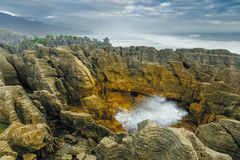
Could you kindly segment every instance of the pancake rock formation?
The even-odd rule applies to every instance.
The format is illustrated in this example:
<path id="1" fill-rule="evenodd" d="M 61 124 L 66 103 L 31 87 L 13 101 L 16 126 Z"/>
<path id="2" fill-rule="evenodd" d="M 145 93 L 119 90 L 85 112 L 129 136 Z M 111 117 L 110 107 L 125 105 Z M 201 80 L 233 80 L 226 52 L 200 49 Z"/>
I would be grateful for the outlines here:
<path id="1" fill-rule="evenodd" d="M 134 160 L 188 159 L 197 160 L 222 160 L 239 159 L 240 141 L 240 121 L 240 56 L 225 50 L 185 49 L 170 50 L 172 49 L 157 50 L 151 47 L 115 47 L 109 46 L 67 45 L 63 46 L 51 44 L 51 46 L 37 45 L 30 49 L 17 53 L 12 53 L 5 48 L 0 48 L 0 160 L 13 159 L 33 160 L 37 159 L 64 160 L 109 160 L 113 159 Z M 151 121 L 147 120 L 138 124 L 138 130 L 133 133 L 127 133 L 119 122 L 114 117 L 119 111 L 126 110 L 131 111 L 142 102 L 152 96 L 159 96 L 164 97 L 168 100 L 176 102 L 177 106 L 186 110 L 188 114 L 181 122 L 170 127 L 160 126 Z"/>

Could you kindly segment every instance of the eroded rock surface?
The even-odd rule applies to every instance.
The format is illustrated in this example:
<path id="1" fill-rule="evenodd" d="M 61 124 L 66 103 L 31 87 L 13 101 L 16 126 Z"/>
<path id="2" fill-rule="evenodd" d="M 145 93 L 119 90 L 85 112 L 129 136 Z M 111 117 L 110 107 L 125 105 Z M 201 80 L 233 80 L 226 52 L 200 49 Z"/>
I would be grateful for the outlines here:
<path id="1" fill-rule="evenodd" d="M 4 140 L 8 142 L 11 146 L 17 148 L 18 151 L 25 150 L 31 152 L 37 151 L 47 146 L 48 145 L 50 145 L 51 139 L 47 126 L 44 124 L 39 124 L 33 125 L 31 124 L 25 125 L 18 122 L 13 122 L 4 132 L 0 134 L 0 140 Z"/>
<path id="2" fill-rule="evenodd" d="M 158 50 L 151 47 L 130 47 L 126 48 L 118 47 L 84 47 L 79 45 L 47 47 L 37 44 L 33 49 L 17 54 L 12 54 L 0 47 L 0 122 L 8 123 L 9 127 L 0 136 L 1 159 L 31 158 L 36 159 L 96 159 L 95 155 L 100 159 L 214 159 L 231 159 L 227 154 L 239 160 L 239 130 L 240 110 L 239 106 L 240 98 L 240 56 L 224 50 L 184 49 L 170 50 L 172 49 Z M 117 112 L 122 109 L 131 109 L 148 97 L 153 95 L 165 97 L 170 100 L 176 101 L 178 106 L 185 108 L 189 113 L 188 117 L 184 118 L 181 124 L 175 125 L 194 131 L 198 126 L 197 133 L 198 138 L 191 132 L 184 129 L 164 128 L 148 121 L 141 123 L 137 132 L 131 135 L 125 134 L 121 125 L 114 117 Z M 231 118 L 233 120 L 221 120 L 214 122 L 219 116 Z"/>
<path id="3" fill-rule="evenodd" d="M 63 124 L 64 125 L 68 127 L 66 128 L 70 128 L 75 131 L 79 134 L 87 138 L 91 138 L 96 140 L 99 141 L 103 138 L 112 134 L 113 134 L 109 129 L 100 126 L 95 123 L 93 118 L 90 114 L 86 113 L 79 113 L 68 111 L 62 111 L 61 114 L 61 120 Z"/>
<path id="4" fill-rule="evenodd" d="M 62 46 L 54 47 L 50 48 L 39 45 L 32 50 L 19 55 L 11 55 L 1 48 L 1 61 L 5 67 L 1 69 L 1 84 L 12 85 L 20 84 L 29 94 L 33 93 L 32 99 L 39 102 L 46 111 L 56 117 L 60 114 L 61 110 L 71 107 L 90 113 L 97 120 L 114 131 L 121 131 L 123 130 L 116 121 L 114 117 L 119 108 L 126 109 L 131 109 L 147 97 L 154 95 L 158 96 L 162 96 L 177 102 L 179 106 L 186 108 L 191 113 L 183 126 L 190 129 L 197 125 L 211 122 L 215 120 L 217 115 L 222 115 L 239 120 L 240 82 L 240 57 L 225 50 L 185 49 L 178 49 L 175 51 L 169 49 L 163 50 L 157 50 L 151 47 L 134 47 L 124 48 L 118 47 L 102 48 L 91 48 L 83 50 L 80 46 L 71 46 L 70 48 Z M 114 121 L 115 127 L 110 128 L 109 121 Z"/>
<path id="5" fill-rule="evenodd" d="M 156 160 L 176 159 L 183 160 L 218 160 L 220 159 L 225 160 L 229 160 L 233 159 L 230 156 L 216 152 L 204 146 L 204 144 L 191 132 L 186 130 L 186 129 L 166 128 L 161 127 L 153 122 L 148 120 L 140 123 L 139 126 L 139 130 L 135 133 L 122 139 L 118 144 L 114 138 L 108 137 L 104 138 L 96 148 L 96 154 L 100 160 L 112 160 L 116 159 L 131 160 L 143 160 L 147 159 Z"/>
<path id="6" fill-rule="evenodd" d="M 207 124 L 199 126 L 196 132 L 197 137 L 207 146 L 210 148 L 223 153 L 229 154 L 232 158 L 237 159 L 235 160 L 240 159 L 240 122 L 235 120 L 227 119 L 221 119 L 216 122 L 214 122 Z"/>
<path id="7" fill-rule="evenodd" d="M 0 88 L 0 121 L 11 124 L 12 122 L 17 121 L 27 124 L 31 124 L 44 123 L 46 122 L 44 115 L 39 111 L 25 92 L 24 89 L 20 86 L 3 86 L 1 87 Z"/>
<path id="8" fill-rule="evenodd" d="M 50 153 L 54 152 L 54 143 L 50 130 L 47 125 L 43 123 L 35 124 L 23 124 L 19 122 L 15 121 L 5 130 L 5 131 L 0 134 L 0 155 L 4 157 L 5 156 L 9 156 L 5 158 L 7 158 L 10 156 L 14 158 L 14 159 L 18 157 L 18 160 L 21 156 L 21 158 L 26 159 L 27 155 L 31 155 L 36 152 L 42 151 L 46 154 L 50 154 Z M 35 159 L 37 158 L 37 155 L 34 155 Z"/>

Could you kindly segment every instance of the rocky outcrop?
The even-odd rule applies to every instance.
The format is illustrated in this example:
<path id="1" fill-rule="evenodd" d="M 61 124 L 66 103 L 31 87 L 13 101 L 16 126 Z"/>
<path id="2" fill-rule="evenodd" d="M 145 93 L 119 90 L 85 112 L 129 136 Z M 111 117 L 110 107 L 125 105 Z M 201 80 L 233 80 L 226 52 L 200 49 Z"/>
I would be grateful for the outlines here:
<path id="1" fill-rule="evenodd" d="M 68 135 L 64 137 L 64 141 L 56 152 L 55 155 L 54 159 L 59 160 L 65 159 L 69 159 L 71 160 L 74 158 L 76 158 L 78 160 L 84 160 L 88 158 L 86 157 L 90 158 L 94 156 L 91 153 L 93 149 L 96 145 L 96 143 L 91 139 L 86 139 L 78 137 L 75 137 L 71 135 Z M 69 141 L 70 139 L 75 140 L 73 141 Z"/>
<path id="2" fill-rule="evenodd" d="M 1 80 L 3 84 L 3 80 L 7 85 L 15 85 L 19 84 L 19 81 L 16 73 L 15 70 L 11 64 L 9 64 L 9 63 L 6 57 L 7 57 L 6 55 L 10 54 L 5 50 L 1 48 L 0 49 L 0 65 L 1 63 L 0 71 L 1 75 L 0 77 L 2 77 L 0 81 L 0 85 L 1 84 Z"/>
<path id="3" fill-rule="evenodd" d="M 232 54 L 224 50 L 184 49 L 179 49 L 175 51 L 171 50 L 158 50 L 148 47 L 132 47 L 128 48 L 116 48 L 110 53 L 100 49 L 91 51 L 88 57 L 91 61 L 97 74 L 97 78 L 101 85 L 101 89 L 103 96 L 111 107 L 122 108 L 130 108 L 147 96 L 154 95 L 160 95 L 179 102 L 178 105 L 182 106 L 188 109 L 192 115 L 192 124 L 201 124 L 213 121 L 217 115 L 224 115 L 232 118 L 239 119 L 239 109 L 238 105 L 239 99 L 239 63 L 240 59 L 238 55 Z"/>
<path id="4" fill-rule="evenodd" d="M 27 150 L 31 152 L 37 151 L 46 146 L 47 143 L 44 142 L 48 140 L 50 141 L 50 136 L 45 125 L 44 127 L 44 124 L 30 125 L 24 125 L 18 122 L 13 122 L 2 134 L 1 132 L 0 139 L 2 140 L 9 141 L 7 142 L 11 144 L 11 146 L 19 147 L 19 148 Z"/>
<path id="5" fill-rule="evenodd" d="M 46 124 L 31 124 L 25 125 L 21 123 L 15 121 L 2 133 L 0 135 L 0 140 L 1 144 L 0 147 L 3 147 L 0 152 L 3 155 L 11 156 L 16 157 L 24 154 L 27 153 L 35 152 L 43 149 L 44 151 L 45 149 L 46 153 L 50 153 L 54 151 L 54 145 L 52 137 L 50 133 L 49 129 Z"/>
<path id="6" fill-rule="evenodd" d="M 95 123 L 91 115 L 86 113 L 79 113 L 68 111 L 62 111 L 61 114 L 61 123 L 62 121 L 63 125 L 68 126 L 67 128 L 74 131 L 78 132 L 78 134 L 87 138 L 91 138 L 97 141 L 99 141 L 104 137 L 111 135 L 112 133 L 109 129 L 100 126 Z"/>
<path id="7" fill-rule="evenodd" d="M 0 71 L 0 86 L 4 86 L 4 81 L 2 73 Z"/>
<path id="8" fill-rule="evenodd" d="M 214 122 L 207 124 L 199 126 L 196 132 L 197 137 L 206 145 L 210 148 L 220 152 L 228 154 L 234 159 L 240 159 L 240 153 L 239 155 L 240 147 L 240 133 L 239 135 L 240 127 L 240 122 L 235 120 L 227 119 L 221 119 L 216 122 Z"/>
<path id="9" fill-rule="evenodd" d="M 15 157 L 11 156 L 8 156 L 4 155 L 4 156 L 0 158 L 0 160 L 15 160 Z"/>
<path id="10" fill-rule="evenodd" d="M 0 87 L 0 121 L 11 124 L 12 122 L 17 121 L 27 124 L 47 123 L 46 122 L 46 121 L 43 114 L 39 111 L 25 92 L 21 86 L 2 86 L 4 87 Z"/>
<path id="11" fill-rule="evenodd" d="M 90 48 L 86 49 L 81 46 L 74 45 L 69 48 L 62 46 L 49 48 L 44 46 L 38 45 L 31 51 L 27 51 L 19 56 L 15 55 L 11 55 L 2 49 L 1 50 L 2 57 L 1 62 L 7 65 L 2 73 L 3 81 L 8 81 L 6 85 L 10 85 L 21 84 L 27 93 L 34 93 L 31 98 L 54 117 L 58 117 L 61 111 L 70 106 L 89 113 L 103 125 L 110 128 L 114 131 L 123 131 L 114 118 L 115 113 L 120 109 L 130 109 L 143 100 L 148 97 L 154 95 L 162 96 L 177 102 L 179 106 L 186 108 L 190 113 L 186 121 L 182 126 L 193 129 L 200 124 L 204 124 L 214 121 L 217 115 L 223 115 L 230 118 L 239 119 L 239 89 L 240 69 L 239 65 L 240 57 L 225 50 L 185 49 L 178 49 L 175 51 L 169 49 L 163 50 L 157 50 L 151 47 L 135 47 L 123 48 L 119 47 L 99 48 Z M 113 121 L 116 127 L 111 127 L 110 121 Z M 185 124 L 189 123 L 189 127 Z"/>
<path id="12" fill-rule="evenodd" d="M 0 158 L 1 160 L 1 156 L 5 155 L 4 156 L 12 157 L 14 160 L 17 156 L 17 152 L 13 151 L 11 147 L 7 141 L 3 140 L 1 140 L 0 143 L 0 156 L 1 154 Z"/>
<path id="13" fill-rule="evenodd" d="M 168 159 L 195 160 L 199 159 L 200 160 L 221 160 L 230 160 L 231 158 L 230 156 L 216 152 L 204 146 L 193 133 L 183 129 L 169 128 L 165 128 L 161 127 L 154 123 L 150 121 L 144 121 L 139 124 L 138 131 L 132 135 L 124 137 L 119 143 L 113 138 L 109 138 L 107 137 L 101 140 L 99 144 L 96 148 L 96 154 L 100 160 L 112 160 L 116 159 L 137 160 L 137 159 L 142 160 L 148 159 L 155 160 Z"/>
<path id="14" fill-rule="evenodd" d="M 6 123 L 11 126 L 1 134 L 0 143 L 4 148 L 3 158 L 15 158 L 19 156 L 23 158 L 39 158 L 52 159 L 52 157 L 63 159 L 95 159 L 94 154 L 100 159 L 203 159 L 232 159 L 227 155 L 212 151 L 214 150 L 228 154 L 234 158 L 238 158 L 239 143 L 238 122 L 240 115 L 239 103 L 240 99 L 240 56 L 224 50 L 184 49 L 170 50 L 172 49 L 158 50 L 151 47 L 130 47 L 126 48 L 118 47 L 90 47 L 75 45 L 68 47 L 64 46 L 48 47 L 37 45 L 30 50 L 17 54 L 11 54 L 0 47 L 0 122 Z M 191 132 L 184 129 L 164 128 L 147 121 L 139 125 L 139 130 L 131 135 L 126 134 L 120 123 L 115 118 L 115 114 L 122 109 L 131 110 L 148 97 L 153 95 L 166 97 L 166 99 L 176 101 L 177 105 L 186 109 L 189 113 L 177 127 L 184 127 L 190 130 L 194 130 L 199 126 L 196 133 L 198 138 Z M 220 115 L 236 120 L 221 120 L 214 122 Z M 47 153 L 55 151 L 56 154 L 45 157 Z M 53 143 L 53 136 L 57 138 L 57 143 Z M 204 147 L 205 143 L 209 148 Z"/>

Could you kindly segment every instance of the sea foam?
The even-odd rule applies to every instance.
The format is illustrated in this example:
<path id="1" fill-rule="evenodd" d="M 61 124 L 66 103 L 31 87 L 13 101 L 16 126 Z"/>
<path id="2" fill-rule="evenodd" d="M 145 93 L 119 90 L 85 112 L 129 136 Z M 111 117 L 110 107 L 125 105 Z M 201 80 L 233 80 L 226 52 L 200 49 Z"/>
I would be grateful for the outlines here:
<path id="1" fill-rule="evenodd" d="M 131 131 L 136 130 L 137 126 L 138 123 L 144 120 L 148 119 L 154 121 L 160 125 L 163 126 L 170 126 L 179 122 L 183 117 L 187 115 L 187 112 L 177 106 L 175 102 L 169 101 L 164 98 L 155 96 L 154 97 L 150 97 L 146 99 L 143 103 L 136 107 L 136 109 L 132 111 L 128 112 L 119 112 L 116 116 L 116 118 L 122 125 L 126 130 Z"/>
<path id="2" fill-rule="evenodd" d="M 235 53 L 240 54 L 240 41 L 233 40 L 231 41 L 224 41 L 224 39 L 220 41 L 216 40 L 210 40 L 204 39 L 206 40 L 200 39 L 196 39 L 198 35 L 190 35 L 189 37 L 185 37 L 169 35 L 156 35 L 146 34 L 142 34 L 140 35 L 135 35 L 131 37 L 118 36 L 112 37 L 110 36 L 111 43 L 115 46 L 126 46 L 124 47 L 133 46 L 152 46 L 158 49 L 173 48 L 171 49 L 186 48 L 195 48 L 216 49 L 226 49 L 233 53 Z"/>

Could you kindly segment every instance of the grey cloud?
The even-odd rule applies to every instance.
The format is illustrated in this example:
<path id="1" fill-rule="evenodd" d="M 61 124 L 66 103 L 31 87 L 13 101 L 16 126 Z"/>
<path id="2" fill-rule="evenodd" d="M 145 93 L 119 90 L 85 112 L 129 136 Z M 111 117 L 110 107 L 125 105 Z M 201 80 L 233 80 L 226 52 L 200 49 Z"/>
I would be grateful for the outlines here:
<path id="1" fill-rule="evenodd" d="M 238 27 L 240 20 L 240 4 L 239 0 L 161 0 L 50 0 L 46 1 L 34 0 L 27 0 L 23 1 L 15 0 L 9 1 L 0 1 L 0 10 L 11 12 L 24 16 L 42 20 L 52 21 L 73 26 L 77 28 L 82 27 L 97 31 L 101 30 L 106 32 L 110 29 L 117 29 L 117 27 L 126 27 L 121 29 L 121 31 L 128 30 L 138 30 L 146 32 L 161 32 L 204 31 L 210 31 L 217 30 L 223 32 L 231 30 L 240 32 L 240 27 Z"/>

